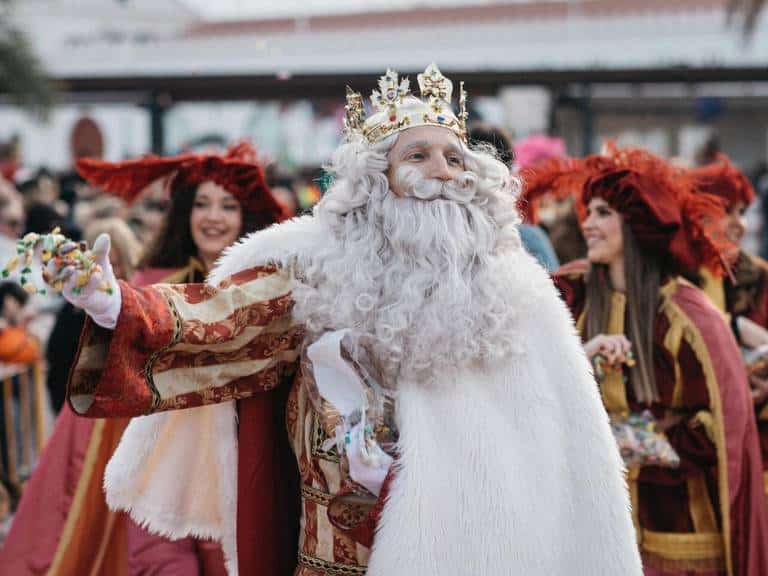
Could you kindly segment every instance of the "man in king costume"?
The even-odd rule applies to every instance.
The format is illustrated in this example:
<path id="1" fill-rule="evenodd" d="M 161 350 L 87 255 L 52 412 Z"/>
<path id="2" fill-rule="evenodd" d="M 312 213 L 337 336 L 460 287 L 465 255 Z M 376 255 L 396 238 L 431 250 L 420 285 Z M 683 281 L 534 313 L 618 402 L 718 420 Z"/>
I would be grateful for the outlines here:
<path id="1" fill-rule="evenodd" d="M 150 416 L 133 419 L 107 469 L 105 483 L 109 505 L 126 510 L 148 529 L 173 536 L 202 535 L 221 540 L 231 574 L 285 576 L 371 575 L 550 575 L 638 576 L 642 573 L 620 459 L 593 377 L 568 312 L 547 274 L 521 246 L 515 200 L 520 184 L 490 153 L 469 148 L 466 139 L 466 95 L 461 87 L 457 114 L 451 108 L 452 84 L 433 64 L 418 76 L 421 99 L 392 70 L 382 77 L 372 97 L 373 111 L 366 119 L 362 97 L 349 89 L 344 141 L 332 159 L 336 180 L 313 214 L 249 236 L 227 251 L 205 284 L 131 287 L 121 281 L 112 296 L 97 288 L 112 279 L 102 242 L 99 259 L 104 269 L 82 290 L 67 282 L 64 296 L 90 314 L 69 386 L 69 402 L 82 416 Z M 181 408 L 211 404 L 203 423 Z M 294 459 L 283 448 L 286 427 Z M 156 443 L 164 426 L 177 431 Z"/>

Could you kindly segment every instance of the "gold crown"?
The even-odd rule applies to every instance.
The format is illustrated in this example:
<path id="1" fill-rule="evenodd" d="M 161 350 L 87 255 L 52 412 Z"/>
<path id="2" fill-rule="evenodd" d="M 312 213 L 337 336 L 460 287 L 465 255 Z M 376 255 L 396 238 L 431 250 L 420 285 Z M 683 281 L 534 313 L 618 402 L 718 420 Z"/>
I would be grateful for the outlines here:
<path id="1" fill-rule="evenodd" d="M 444 127 L 454 131 L 465 143 L 467 139 L 466 123 L 468 116 L 466 108 L 466 93 L 463 82 L 460 83 L 458 105 L 459 111 L 456 115 L 451 108 L 451 101 L 453 90 L 453 83 L 441 73 L 436 64 L 432 63 L 417 77 L 421 94 L 421 100 L 410 92 L 408 78 L 398 79 L 398 73 L 390 69 L 379 79 L 378 90 L 374 90 L 371 96 L 374 112 L 366 118 L 362 95 L 347 86 L 346 91 L 347 101 L 344 125 L 344 134 L 347 142 L 361 136 L 372 145 L 397 132 L 417 126 L 430 125 Z"/>

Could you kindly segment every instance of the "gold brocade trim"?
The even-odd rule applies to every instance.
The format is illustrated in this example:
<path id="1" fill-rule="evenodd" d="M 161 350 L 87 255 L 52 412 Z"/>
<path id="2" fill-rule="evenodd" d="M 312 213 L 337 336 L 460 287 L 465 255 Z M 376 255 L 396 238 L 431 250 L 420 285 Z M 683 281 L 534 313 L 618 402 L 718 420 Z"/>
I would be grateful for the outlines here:
<path id="1" fill-rule="evenodd" d="M 600 390 L 606 410 L 612 417 L 625 417 L 629 415 L 629 409 L 624 378 L 623 370 L 617 370 L 607 369 L 603 380 L 600 384 Z M 610 310 L 605 333 L 611 335 L 618 334 L 624 334 L 626 306 L 626 296 L 619 292 L 613 292 L 611 295 Z"/>
<path id="2" fill-rule="evenodd" d="M 181 284 L 198 283 L 207 274 L 204 265 L 197 259 L 190 256 L 187 266 L 173 272 L 158 282 L 161 284 Z"/>
<path id="3" fill-rule="evenodd" d="M 155 384 L 153 376 L 154 365 L 159 357 L 180 341 L 182 329 L 182 323 L 180 315 L 173 301 L 162 290 L 160 293 L 167 305 L 169 314 L 171 315 L 173 322 L 173 334 L 171 340 L 164 346 L 152 353 L 148 359 L 144 369 L 145 380 L 152 396 L 152 401 L 148 412 L 151 413 L 157 410 L 162 400 L 160 393 Z"/>
<path id="4" fill-rule="evenodd" d="M 699 269 L 699 274 L 701 281 L 701 289 L 710 300 L 722 314 L 727 314 L 725 291 L 723 279 L 714 275 L 708 268 L 703 267 Z"/>
<path id="5" fill-rule="evenodd" d="M 708 438 L 715 444 L 716 439 L 716 435 L 714 418 L 709 411 L 702 410 L 696 413 L 692 422 L 694 426 L 699 425 L 703 427 Z"/>
<path id="6" fill-rule="evenodd" d="M 605 377 L 598 384 L 605 409 L 611 417 L 620 417 L 629 415 L 629 407 L 626 394 L 626 388 L 622 371 L 606 370 Z M 626 308 L 626 296 L 618 292 L 612 292 L 610 310 L 605 333 L 611 335 L 624 333 L 624 323 Z M 577 320 L 576 327 L 578 332 L 583 335 L 585 328 L 587 306 Z"/>
<path id="7" fill-rule="evenodd" d="M 706 560 L 723 558 L 724 553 L 723 538 L 721 533 L 671 533 L 642 530 L 642 550 L 670 560 Z"/>
<path id="8" fill-rule="evenodd" d="M 669 351 L 674 363 L 674 373 L 675 381 L 671 403 L 671 408 L 679 408 L 683 403 L 683 391 L 682 372 L 678 358 L 683 335 L 683 327 L 681 323 L 675 324 L 671 323 L 664 337 L 664 347 Z M 673 282 L 668 283 L 673 285 Z"/>
<path id="9" fill-rule="evenodd" d="M 327 561 L 299 552 L 299 565 L 317 570 L 323 571 L 328 576 L 365 576 L 367 570 L 367 566 L 356 566 Z"/>
<path id="10" fill-rule="evenodd" d="M 97 419 L 93 425 L 81 472 L 72 502 L 68 510 L 64 526 L 50 567 L 47 573 L 48 576 L 67 575 L 71 567 L 67 565 L 68 555 L 73 538 L 77 537 L 75 529 L 80 518 L 85 499 L 88 495 L 95 464 L 99 457 L 104 428 L 107 420 Z"/>
<path id="11" fill-rule="evenodd" d="M 305 485 L 301 487 L 301 493 L 303 497 L 311 501 L 321 505 L 327 507 L 330 502 L 333 496 L 318 489 Z"/>
<path id="12" fill-rule="evenodd" d="M 705 478 L 703 474 L 698 474 L 688 479 L 686 483 L 687 487 L 689 503 L 689 510 L 693 524 L 696 534 L 714 533 L 718 532 L 717 522 Z"/>
<path id="13" fill-rule="evenodd" d="M 315 457 L 336 463 L 340 462 L 340 457 L 334 444 L 331 448 L 323 448 L 329 438 L 318 416 L 313 417 L 312 448 L 312 455 Z"/>
<path id="14" fill-rule="evenodd" d="M 664 286 L 661 291 L 663 296 L 662 312 L 666 314 L 671 326 L 679 323 L 684 324 L 683 337 L 690 346 L 701 365 L 707 387 L 713 419 L 713 429 L 718 461 L 718 494 L 722 524 L 722 541 L 725 553 L 725 568 L 728 576 L 733 576 L 733 568 L 730 535 L 730 508 L 728 467 L 723 418 L 719 387 L 713 365 L 705 343 L 698 329 L 690 320 L 680 307 L 672 301 L 672 297 L 677 287 L 677 283 L 684 280 L 677 280 Z"/>

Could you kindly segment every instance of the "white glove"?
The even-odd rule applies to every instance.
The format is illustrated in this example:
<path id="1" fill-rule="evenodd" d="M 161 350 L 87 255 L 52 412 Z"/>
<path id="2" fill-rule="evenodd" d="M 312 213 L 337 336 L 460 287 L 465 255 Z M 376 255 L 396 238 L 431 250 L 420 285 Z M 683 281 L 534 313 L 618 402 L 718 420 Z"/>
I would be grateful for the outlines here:
<path id="1" fill-rule="evenodd" d="M 367 489 L 373 494 L 378 497 L 385 479 L 393 460 L 377 443 L 366 441 L 362 424 L 358 424 L 349 430 L 349 441 L 346 445 L 346 453 L 349 465 L 349 475 L 353 480 Z"/>
<path id="2" fill-rule="evenodd" d="M 104 328 L 112 329 L 116 326 L 121 307 L 121 294 L 119 285 L 116 280 L 109 258 L 110 238 L 108 234 L 102 233 L 95 241 L 92 250 L 95 257 L 95 263 L 100 266 L 101 272 L 95 272 L 86 285 L 77 290 L 77 274 L 74 266 L 66 266 L 60 270 L 56 268 L 53 260 L 49 261 L 47 270 L 51 277 L 60 277 L 64 278 L 62 294 L 66 300 L 75 306 L 84 310 L 96 324 Z M 106 282 L 113 289 L 111 294 L 102 289 Z"/>

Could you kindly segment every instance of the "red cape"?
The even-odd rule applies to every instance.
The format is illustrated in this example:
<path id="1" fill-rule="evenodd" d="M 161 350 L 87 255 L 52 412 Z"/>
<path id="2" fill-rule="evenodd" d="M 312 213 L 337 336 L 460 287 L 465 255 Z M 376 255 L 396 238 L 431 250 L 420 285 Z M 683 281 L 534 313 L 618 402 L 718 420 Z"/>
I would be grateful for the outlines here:
<path id="1" fill-rule="evenodd" d="M 724 532 L 730 536 L 730 547 L 726 541 L 726 553 L 729 557 L 733 576 L 762 576 L 768 574 L 768 508 L 763 488 L 761 456 L 753 407 L 744 369 L 740 362 L 741 356 L 734 339 L 729 331 L 723 331 L 723 325 L 710 310 L 712 306 L 698 289 L 681 282 L 672 299 L 690 318 L 694 319 L 709 352 L 719 388 L 719 397 L 722 415 L 727 475 L 728 518 L 724 518 Z"/>

